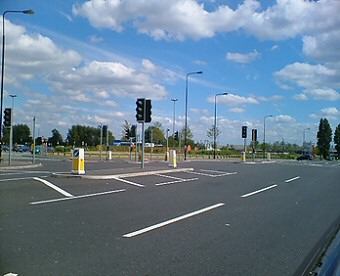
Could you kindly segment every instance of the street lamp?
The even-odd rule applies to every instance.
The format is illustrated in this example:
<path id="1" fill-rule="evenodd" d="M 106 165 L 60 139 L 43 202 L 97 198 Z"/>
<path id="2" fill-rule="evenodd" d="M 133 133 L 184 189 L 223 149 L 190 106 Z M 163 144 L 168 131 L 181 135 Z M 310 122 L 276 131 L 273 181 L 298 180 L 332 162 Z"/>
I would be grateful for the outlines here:
<path id="1" fill-rule="evenodd" d="M 30 14 L 34 14 L 34 12 L 33 10 L 29 10 L 19 11 L 7 10 L 9 11 L 5 11 L 2 15 L 3 22 L 2 27 L 2 63 L 1 82 L 1 89 L 0 96 L 1 94 L 0 120 L 0 161 L 1 163 L 2 149 L 2 119 L 4 95 L 4 68 L 5 62 L 4 64 L 5 54 L 5 17 L 6 13 L 17 13 Z"/>
<path id="2" fill-rule="evenodd" d="M 186 160 L 187 152 L 187 131 L 188 133 L 187 124 L 188 114 L 187 110 L 188 102 L 188 79 L 189 75 L 196 74 L 203 74 L 203 71 L 197 71 L 195 72 L 190 72 L 186 74 L 186 90 L 185 107 L 185 131 L 184 142 L 185 146 L 184 151 L 184 160 Z"/>
<path id="3" fill-rule="evenodd" d="M 173 111 L 173 136 L 175 132 L 175 105 L 177 100 L 178 102 L 178 99 L 171 99 L 171 102 L 172 100 L 174 104 Z"/>
<path id="4" fill-rule="evenodd" d="M 226 92 L 222 93 L 219 93 L 215 95 L 215 102 L 214 123 L 214 134 L 213 132 L 214 136 L 214 159 L 216 159 L 216 130 L 217 126 L 216 117 L 217 111 L 216 104 L 216 100 L 217 96 L 224 95 L 228 95 L 228 93 Z"/>
<path id="5" fill-rule="evenodd" d="M 265 159 L 266 141 L 266 138 L 265 133 L 266 129 L 266 125 L 265 121 L 266 123 L 266 118 L 271 117 L 273 117 L 273 115 L 267 115 L 265 116 L 264 117 L 264 139 L 263 154 L 263 158 Z"/>

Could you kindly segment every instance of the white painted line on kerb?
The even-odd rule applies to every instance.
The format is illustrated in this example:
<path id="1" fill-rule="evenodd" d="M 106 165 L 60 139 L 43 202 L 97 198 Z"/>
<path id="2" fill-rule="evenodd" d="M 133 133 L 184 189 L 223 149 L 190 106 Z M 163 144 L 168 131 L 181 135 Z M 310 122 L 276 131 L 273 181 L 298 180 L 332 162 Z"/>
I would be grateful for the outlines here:
<path id="1" fill-rule="evenodd" d="M 124 189 L 120 189 L 122 190 L 116 190 L 103 192 L 99 193 L 89 194 L 85 195 L 77 196 L 62 198 L 47 200 L 40 201 L 34 202 L 29 203 L 32 205 L 36 205 L 41 204 L 50 203 L 62 201 L 79 199 L 91 197 L 105 195 L 115 193 L 123 192 L 127 191 Z"/>
<path id="2" fill-rule="evenodd" d="M 260 193 L 273 188 L 277 187 L 278 185 L 275 185 L 277 184 L 270 186 L 256 191 L 240 196 L 243 198 L 244 198 Z"/>
<path id="3" fill-rule="evenodd" d="M 73 197 L 73 195 L 65 191 L 53 184 L 46 180 L 36 177 L 33 178 L 33 179 L 41 182 L 58 192 L 63 195 L 67 197 Z"/>
<path id="4" fill-rule="evenodd" d="M 123 237 L 128 238 L 134 237 L 156 229 L 162 227 L 179 221 L 205 212 L 209 211 L 213 209 L 218 208 L 225 205 L 225 203 L 220 203 L 213 205 L 196 211 L 177 217 L 151 226 L 123 235 Z"/>
<path id="5" fill-rule="evenodd" d="M 292 178 L 285 181 L 285 183 L 288 183 L 292 181 L 296 180 L 300 178 L 300 176 L 298 176 L 293 178 Z"/>

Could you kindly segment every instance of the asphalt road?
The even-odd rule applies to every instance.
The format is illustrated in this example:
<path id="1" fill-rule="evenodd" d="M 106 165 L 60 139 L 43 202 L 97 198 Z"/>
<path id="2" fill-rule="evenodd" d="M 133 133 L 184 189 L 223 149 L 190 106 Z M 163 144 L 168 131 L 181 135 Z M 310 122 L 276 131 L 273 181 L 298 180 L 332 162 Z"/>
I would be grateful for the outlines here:
<path id="1" fill-rule="evenodd" d="M 114 177 L 110 179 L 83 179 L 51 176 L 51 172 L 69 171 L 70 162 L 47 162 L 42 168 L 0 171 L 0 276 L 10 272 L 20 275 L 301 275 L 305 272 L 316 245 L 334 223 L 339 223 L 340 167 L 302 162 L 245 164 L 219 161 L 179 163 L 179 168 L 187 168 L 187 171 L 166 172 L 147 175 L 134 175 Z M 101 175 L 100 170 L 107 175 L 111 171 L 117 174 L 139 165 L 118 163 L 86 164 L 87 168 Z M 163 163 L 151 165 L 153 170 L 169 169 Z M 146 170 L 152 168 L 147 163 Z"/>

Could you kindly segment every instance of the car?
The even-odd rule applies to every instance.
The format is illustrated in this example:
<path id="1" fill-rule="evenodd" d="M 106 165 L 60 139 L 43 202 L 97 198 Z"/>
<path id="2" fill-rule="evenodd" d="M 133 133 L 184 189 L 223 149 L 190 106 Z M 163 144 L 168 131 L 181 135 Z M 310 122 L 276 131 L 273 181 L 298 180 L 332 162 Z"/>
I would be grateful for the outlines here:
<path id="1" fill-rule="evenodd" d="M 2 151 L 7 152 L 9 151 L 9 146 L 5 145 L 2 145 Z"/>
<path id="2" fill-rule="evenodd" d="M 309 154 L 304 154 L 298 157 L 297 158 L 298 161 L 307 160 L 313 160 L 313 155 Z"/>

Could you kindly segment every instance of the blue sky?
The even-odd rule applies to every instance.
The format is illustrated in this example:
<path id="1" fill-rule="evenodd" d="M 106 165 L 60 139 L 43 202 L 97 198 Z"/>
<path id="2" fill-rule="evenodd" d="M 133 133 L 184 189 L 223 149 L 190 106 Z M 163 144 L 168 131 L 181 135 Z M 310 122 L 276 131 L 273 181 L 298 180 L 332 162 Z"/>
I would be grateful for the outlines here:
<path id="1" fill-rule="evenodd" d="M 301 0 L 270 0 L 266 1 L 208 0 L 203 1 L 185 0 L 159 1 L 120 0 L 60 1 L 44 0 L 1 0 L 0 11 L 34 9 L 35 15 L 7 13 L 5 20 L 6 49 L 5 57 L 4 107 L 10 107 L 13 101 L 8 95 L 18 95 L 15 99 L 14 124 L 26 124 L 32 127 L 32 117 L 36 117 L 38 134 L 50 137 L 52 129 L 57 128 L 64 137 L 71 126 L 77 124 L 96 126 L 106 123 L 116 137 L 120 139 L 124 119 L 135 125 L 136 98 L 148 98 L 152 100 L 152 124 L 157 121 L 172 131 L 174 103 L 170 100 L 176 97 L 176 131 L 184 127 L 186 74 L 190 72 L 203 71 L 202 75 L 191 75 L 189 79 L 188 124 L 197 142 L 207 140 L 207 131 L 214 123 L 214 100 L 217 93 L 229 92 L 227 96 L 217 96 L 217 124 L 222 133 L 218 138 L 219 145 L 242 144 L 241 125 L 248 126 L 248 137 L 252 128 L 258 129 L 259 141 L 263 140 L 264 116 L 272 115 L 266 119 L 266 142 L 283 141 L 301 144 L 306 129 L 306 141 L 315 142 L 320 118 L 328 118 L 333 131 L 340 122 L 340 19 L 338 15 L 340 0 L 305 1 Z"/>

